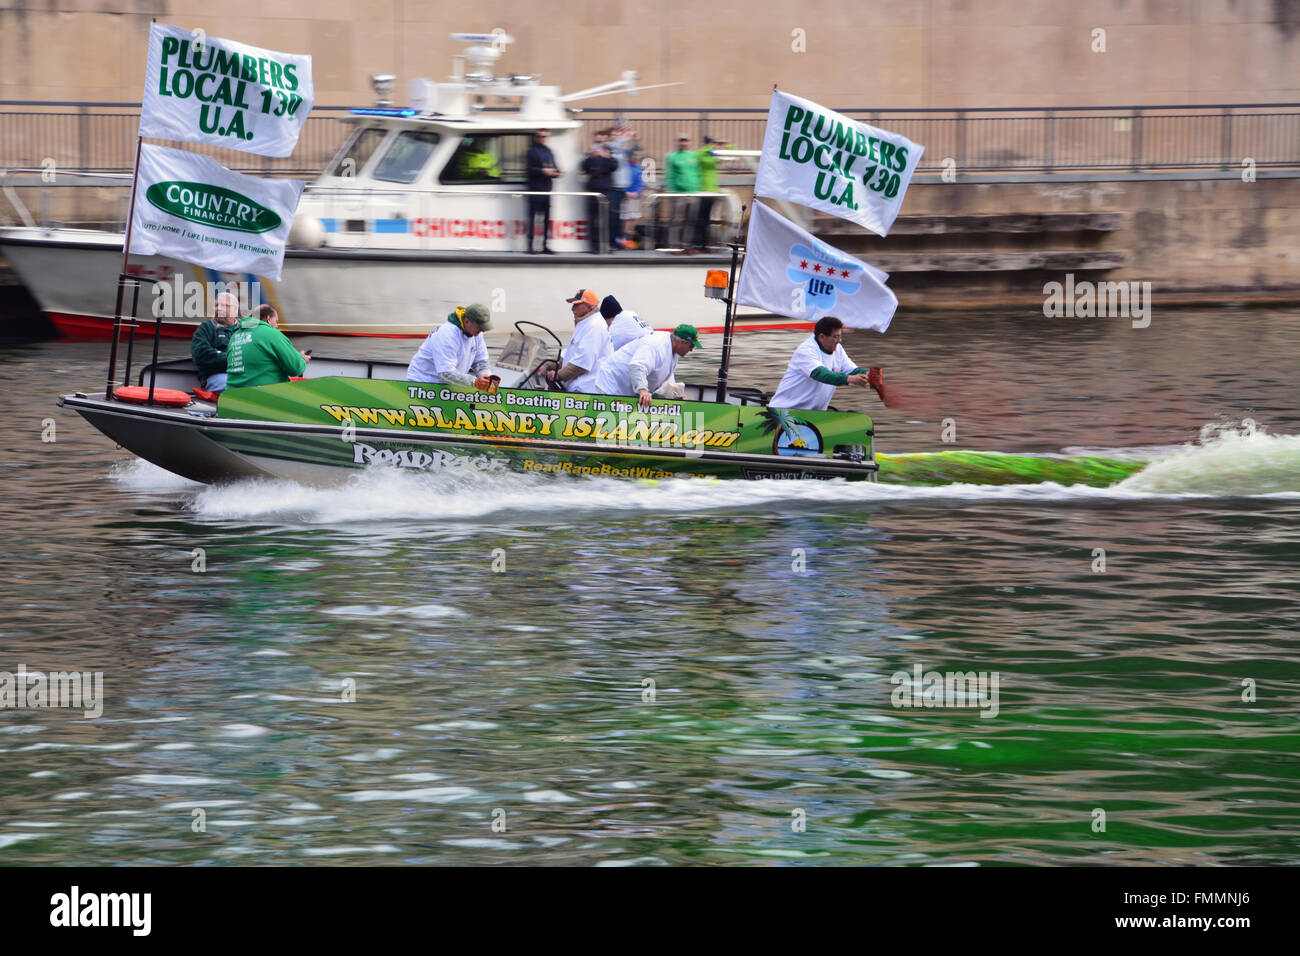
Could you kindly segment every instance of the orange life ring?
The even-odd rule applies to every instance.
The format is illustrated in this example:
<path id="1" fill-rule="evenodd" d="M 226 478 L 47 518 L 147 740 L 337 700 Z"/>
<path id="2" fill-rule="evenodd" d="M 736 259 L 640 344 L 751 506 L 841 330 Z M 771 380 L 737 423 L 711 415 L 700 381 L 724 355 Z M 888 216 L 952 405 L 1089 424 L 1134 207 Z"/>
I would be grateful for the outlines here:
<path id="1" fill-rule="evenodd" d="M 192 397 L 188 393 L 177 390 L 162 388 L 155 388 L 153 394 L 153 404 L 176 407 L 182 407 L 192 403 Z M 148 403 L 150 389 L 145 386 L 121 386 L 114 389 L 114 395 L 117 399 L 129 402 L 144 404 Z"/>

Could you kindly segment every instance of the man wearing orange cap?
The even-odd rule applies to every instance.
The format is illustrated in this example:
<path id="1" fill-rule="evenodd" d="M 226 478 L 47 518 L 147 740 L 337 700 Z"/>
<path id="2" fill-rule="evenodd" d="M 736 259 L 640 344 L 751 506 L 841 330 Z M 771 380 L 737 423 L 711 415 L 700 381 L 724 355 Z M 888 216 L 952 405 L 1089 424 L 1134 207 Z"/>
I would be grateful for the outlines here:
<path id="1" fill-rule="evenodd" d="M 563 353 L 564 365 L 557 371 L 547 371 L 547 378 L 571 392 L 593 392 L 597 368 L 614 353 L 607 321 L 598 309 L 600 298 L 592 289 L 581 289 L 572 297 L 565 300 L 571 305 L 575 326 L 569 345 Z"/>

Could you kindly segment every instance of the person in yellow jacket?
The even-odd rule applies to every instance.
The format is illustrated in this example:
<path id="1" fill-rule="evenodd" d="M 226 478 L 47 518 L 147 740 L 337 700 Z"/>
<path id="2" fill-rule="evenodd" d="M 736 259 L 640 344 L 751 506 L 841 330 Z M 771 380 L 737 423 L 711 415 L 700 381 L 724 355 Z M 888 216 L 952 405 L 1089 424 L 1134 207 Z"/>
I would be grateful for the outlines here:
<path id="1" fill-rule="evenodd" d="M 460 178 L 468 180 L 487 179 L 499 179 L 501 175 L 500 166 L 495 157 L 481 144 L 468 140 L 466 149 L 461 153 L 459 171 Z"/>

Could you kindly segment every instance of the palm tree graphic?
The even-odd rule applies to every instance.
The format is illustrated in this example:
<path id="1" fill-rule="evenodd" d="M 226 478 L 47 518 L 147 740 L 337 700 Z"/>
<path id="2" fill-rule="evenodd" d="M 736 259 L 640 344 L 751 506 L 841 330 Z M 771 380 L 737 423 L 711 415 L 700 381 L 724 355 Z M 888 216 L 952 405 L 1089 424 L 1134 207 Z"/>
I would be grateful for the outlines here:
<path id="1" fill-rule="evenodd" d="M 810 425 L 810 423 L 794 417 L 788 410 L 769 407 L 764 410 L 761 416 L 761 427 L 764 433 L 769 434 L 783 432 L 790 438 L 790 447 L 800 449 L 807 449 L 807 445 L 798 431 L 798 425 Z"/>

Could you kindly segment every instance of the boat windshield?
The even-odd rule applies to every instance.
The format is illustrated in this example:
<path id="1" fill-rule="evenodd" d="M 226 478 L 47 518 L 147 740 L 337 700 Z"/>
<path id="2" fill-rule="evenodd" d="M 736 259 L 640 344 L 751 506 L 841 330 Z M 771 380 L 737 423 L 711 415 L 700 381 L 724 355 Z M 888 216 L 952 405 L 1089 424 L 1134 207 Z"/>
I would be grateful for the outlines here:
<path id="1" fill-rule="evenodd" d="M 439 134 L 425 131 L 403 131 L 393 142 L 377 165 L 373 174 L 373 179 L 398 183 L 412 183 L 424 166 L 440 139 Z"/>
<path id="2" fill-rule="evenodd" d="M 334 176 L 351 177 L 357 176 L 386 136 L 388 131 L 380 127 L 367 127 L 356 132 L 331 168 L 329 173 Z"/>

